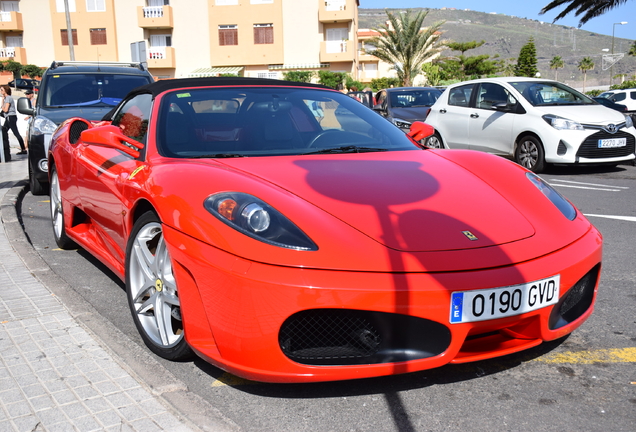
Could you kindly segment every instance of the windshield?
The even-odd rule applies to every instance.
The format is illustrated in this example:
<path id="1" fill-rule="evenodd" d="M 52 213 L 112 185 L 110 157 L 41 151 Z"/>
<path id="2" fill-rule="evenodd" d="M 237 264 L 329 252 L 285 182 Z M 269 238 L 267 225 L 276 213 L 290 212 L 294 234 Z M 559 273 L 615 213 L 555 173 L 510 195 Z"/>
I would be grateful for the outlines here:
<path id="1" fill-rule="evenodd" d="M 595 103 L 591 98 L 561 83 L 552 82 L 520 81 L 510 83 L 526 100 L 534 106 L 576 105 L 594 105 Z"/>
<path id="2" fill-rule="evenodd" d="M 389 93 L 392 107 L 415 107 L 432 106 L 441 94 L 441 91 L 434 89 L 428 89 L 424 90 L 397 91 Z"/>
<path id="3" fill-rule="evenodd" d="M 173 91 L 162 98 L 159 117 L 155 123 L 157 128 L 157 141 L 160 153 L 166 156 L 185 158 L 210 158 L 328 153 L 344 153 L 418 149 L 403 132 L 379 115 L 350 97 L 338 92 L 315 89 L 275 87 L 205 88 Z"/>
<path id="4" fill-rule="evenodd" d="M 70 74 L 49 75 L 47 79 L 46 86 L 42 87 L 38 97 L 39 103 L 48 108 L 55 107 L 107 106 L 116 106 L 131 89 L 150 83 L 148 77 L 137 75 L 109 74 L 97 73 L 74 73 Z"/>

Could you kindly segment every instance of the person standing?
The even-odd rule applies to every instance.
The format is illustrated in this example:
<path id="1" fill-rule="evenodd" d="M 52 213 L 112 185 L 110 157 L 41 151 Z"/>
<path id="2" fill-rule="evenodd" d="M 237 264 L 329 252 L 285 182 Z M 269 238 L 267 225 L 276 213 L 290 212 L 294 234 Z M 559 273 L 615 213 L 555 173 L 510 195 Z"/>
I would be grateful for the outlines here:
<path id="1" fill-rule="evenodd" d="M 20 155 L 27 153 L 25 145 L 17 127 L 17 114 L 14 101 L 11 95 L 11 88 L 7 85 L 2 85 L 0 88 L 0 94 L 4 98 L 2 103 L 1 114 L 5 119 L 2 129 L 2 135 L 5 153 L 5 156 L 9 145 L 9 140 L 8 131 L 11 130 L 18 141 L 21 149 L 17 154 Z M 10 157 L 6 159 L 10 161 Z"/>

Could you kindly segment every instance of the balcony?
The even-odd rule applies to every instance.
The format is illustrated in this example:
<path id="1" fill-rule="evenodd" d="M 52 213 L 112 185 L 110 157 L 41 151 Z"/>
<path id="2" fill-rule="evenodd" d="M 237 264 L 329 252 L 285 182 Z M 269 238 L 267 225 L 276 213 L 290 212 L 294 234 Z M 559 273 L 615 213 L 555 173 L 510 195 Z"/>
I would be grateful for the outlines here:
<path id="1" fill-rule="evenodd" d="M 326 0 L 320 1 L 319 10 L 319 21 L 324 23 L 343 22 L 349 22 L 355 19 L 356 5 L 355 0 Z"/>
<path id="2" fill-rule="evenodd" d="M 13 11 L 9 12 L 1 11 L 0 14 L 0 31 L 23 31 L 22 13 Z"/>
<path id="3" fill-rule="evenodd" d="M 6 47 L 4 48 L 0 48 L 0 61 L 13 60 L 22 64 L 28 64 L 27 62 L 26 49 L 23 47 Z"/>
<path id="4" fill-rule="evenodd" d="M 137 7 L 138 21 L 138 26 L 147 29 L 164 29 L 173 28 L 173 18 L 172 7 L 168 5 L 162 6 L 150 6 L 146 7 L 142 6 Z"/>
<path id="5" fill-rule="evenodd" d="M 321 42 L 320 55 L 320 63 L 333 62 L 349 62 L 354 60 L 356 51 L 354 45 L 354 41 L 348 40 L 341 41 L 325 41 Z"/>
<path id="6" fill-rule="evenodd" d="M 148 55 L 148 68 L 176 68 L 175 53 L 175 49 L 172 47 L 149 47 L 147 51 Z"/>

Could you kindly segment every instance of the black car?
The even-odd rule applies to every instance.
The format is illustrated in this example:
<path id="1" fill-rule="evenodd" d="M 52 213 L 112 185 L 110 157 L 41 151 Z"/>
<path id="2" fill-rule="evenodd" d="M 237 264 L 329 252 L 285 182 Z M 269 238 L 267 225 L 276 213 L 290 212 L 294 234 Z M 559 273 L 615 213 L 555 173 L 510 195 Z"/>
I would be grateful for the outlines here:
<path id="1" fill-rule="evenodd" d="M 621 112 L 625 114 L 627 113 L 627 106 L 613 102 L 613 101 L 604 97 L 593 97 L 592 99 L 597 102 L 607 107 Z"/>
<path id="2" fill-rule="evenodd" d="M 440 90 L 430 87 L 400 87 L 384 89 L 378 92 L 375 97 L 376 103 L 373 108 L 374 110 L 382 115 L 405 132 L 409 131 L 411 124 L 415 121 L 424 121 L 431 107 L 442 93 Z"/>
<path id="3" fill-rule="evenodd" d="M 10 81 L 8 84 L 11 88 L 15 88 L 21 90 L 34 90 L 39 87 L 40 81 L 33 79 L 28 79 L 18 78 L 20 79 Z"/>
<path id="4" fill-rule="evenodd" d="M 100 120 L 132 89 L 156 81 L 144 65 L 139 63 L 124 63 L 56 61 L 45 71 L 40 85 L 35 107 L 31 107 L 28 98 L 18 98 L 17 110 L 22 114 L 32 116 L 27 132 L 28 144 L 28 169 L 30 188 L 33 195 L 47 194 L 49 186 L 48 171 L 48 149 L 52 134 L 60 123 L 72 117 L 80 117 L 90 120 Z"/>

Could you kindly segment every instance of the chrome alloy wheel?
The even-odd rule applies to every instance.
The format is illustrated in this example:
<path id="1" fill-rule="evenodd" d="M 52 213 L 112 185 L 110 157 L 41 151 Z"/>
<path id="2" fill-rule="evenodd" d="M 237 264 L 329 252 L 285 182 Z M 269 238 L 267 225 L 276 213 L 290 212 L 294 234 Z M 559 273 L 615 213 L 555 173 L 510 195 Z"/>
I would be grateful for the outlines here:
<path id="1" fill-rule="evenodd" d="M 518 160 L 519 164 L 528 169 L 532 170 L 535 166 L 539 160 L 539 150 L 537 147 L 536 143 L 527 139 L 522 141 L 519 145 L 518 156 Z"/>
<path id="2" fill-rule="evenodd" d="M 50 208 L 53 227 L 55 238 L 58 239 L 62 237 L 64 226 L 64 221 L 62 205 L 62 198 L 57 171 L 54 170 L 51 175 L 50 200 Z"/>
<path id="3" fill-rule="evenodd" d="M 163 349 L 168 349 L 174 347 L 181 342 L 184 336 L 176 283 L 174 278 L 171 260 L 163 236 L 161 223 L 151 222 L 144 225 L 137 233 L 133 241 L 129 259 L 128 274 L 130 283 L 128 288 L 133 310 L 142 330 L 152 343 Z"/>

